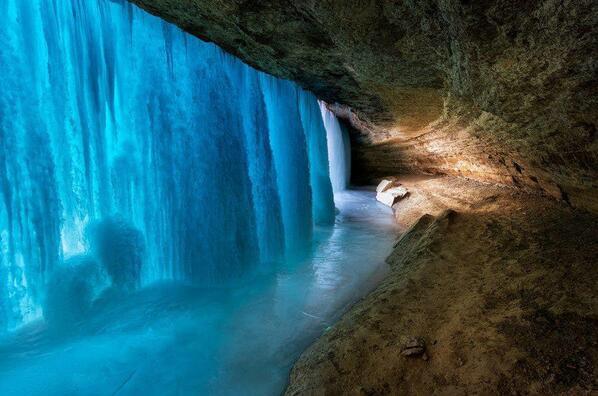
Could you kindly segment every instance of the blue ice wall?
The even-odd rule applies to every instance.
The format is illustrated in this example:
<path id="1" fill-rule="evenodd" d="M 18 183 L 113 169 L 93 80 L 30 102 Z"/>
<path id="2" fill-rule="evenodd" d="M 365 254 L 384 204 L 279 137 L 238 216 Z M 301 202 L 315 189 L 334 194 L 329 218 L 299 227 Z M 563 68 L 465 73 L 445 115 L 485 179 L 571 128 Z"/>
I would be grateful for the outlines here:
<path id="1" fill-rule="evenodd" d="M 257 72 L 217 49 L 134 7 L 127 2 L 100 0 L 1 0 L 0 13 L 0 328 L 10 328 L 43 314 L 40 305 L 53 273 L 96 260 L 103 263 L 114 283 L 129 287 L 164 279 L 180 279 L 207 284 L 241 274 L 255 264 L 275 261 L 297 254 L 308 246 L 314 224 L 332 222 L 334 214 L 332 190 L 328 176 L 326 136 L 315 98 L 292 84 Z M 90 259 L 68 259 L 88 255 Z"/>
<path id="2" fill-rule="evenodd" d="M 335 115 L 327 107 L 326 103 L 320 102 L 321 117 L 324 121 L 324 126 L 326 131 L 329 169 L 329 179 L 331 182 L 334 193 L 348 189 L 350 183 L 351 167 L 351 152 L 349 136 L 348 132 L 345 127 L 341 124 Z"/>

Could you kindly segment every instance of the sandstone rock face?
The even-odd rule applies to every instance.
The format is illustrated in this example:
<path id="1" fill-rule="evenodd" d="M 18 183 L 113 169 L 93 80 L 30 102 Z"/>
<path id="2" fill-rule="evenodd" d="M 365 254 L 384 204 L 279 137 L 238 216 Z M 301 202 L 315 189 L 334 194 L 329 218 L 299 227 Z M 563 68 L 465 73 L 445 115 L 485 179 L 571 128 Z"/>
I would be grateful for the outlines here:
<path id="1" fill-rule="evenodd" d="M 594 0 L 535 0 L 522 2 L 515 0 L 373 0 L 369 1 L 313 0 L 294 2 L 279 0 L 131 0 L 149 11 L 177 24 L 190 33 L 215 43 L 254 66 L 277 76 L 294 80 L 329 103 L 339 103 L 334 109 L 358 129 L 355 166 L 361 175 L 395 175 L 404 170 L 458 175 L 546 192 L 577 206 L 598 211 L 597 183 L 598 155 L 596 128 L 598 121 L 597 71 L 598 67 L 598 14 Z"/>
<path id="2" fill-rule="evenodd" d="M 595 393 L 598 368 L 598 302 L 596 291 L 598 272 L 594 270 L 598 249 L 598 243 L 593 232 L 596 228 L 596 216 L 570 209 L 566 205 L 509 188 L 452 177 L 423 177 L 418 180 L 400 179 L 412 194 L 395 206 L 395 217 L 404 231 L 388 261 L 390 273 L 374 291 L 358 302 L 298 359 L 292 371 L 286 395 L 582 395 Z"/>

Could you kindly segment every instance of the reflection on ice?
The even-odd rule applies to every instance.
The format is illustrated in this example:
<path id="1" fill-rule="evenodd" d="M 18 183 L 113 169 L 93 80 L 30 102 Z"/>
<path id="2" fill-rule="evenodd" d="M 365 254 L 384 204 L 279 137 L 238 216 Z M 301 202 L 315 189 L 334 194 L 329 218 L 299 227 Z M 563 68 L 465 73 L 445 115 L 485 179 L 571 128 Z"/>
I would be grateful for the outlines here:
<path id="1" fill-rule="evenodd" d="M 394 237 L 394 225 L 390 210 L 374 200 L 373 193 L 364 191 L 347 191 L 336 194 L 336 205 L 340 211 L 334 226 L 316 227 L 313 247 L 307 259 L 295 263 L 284 262 L 261 268 L 241 280 L 232 281 L 218 288 L 205 289 L 174 283 L 155 284 L 133 292 L 124 291 L 108 293 L 97 300 L 84 321 L 70 323 L 72 332 L 50 332 L 43 321 L 31 322 L 19 332 L 0 340 L 0 395 L 23 395 L 83 394 L 89 395 L 124 394 L 164 395 L 175 394 L 278 394 L 283 388 L 292 363 L 303 349 L 337 319 L 340 313 L 369 289 L 385 270 L 384 260 L 390 251 Z"/>

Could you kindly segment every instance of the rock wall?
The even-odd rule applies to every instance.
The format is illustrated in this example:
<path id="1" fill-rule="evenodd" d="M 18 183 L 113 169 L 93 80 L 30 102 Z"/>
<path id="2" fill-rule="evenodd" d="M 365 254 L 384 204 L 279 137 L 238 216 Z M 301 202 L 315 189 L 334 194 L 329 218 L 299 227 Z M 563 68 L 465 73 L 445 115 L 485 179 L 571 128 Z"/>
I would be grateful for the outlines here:
<path id="1" fill-rule="evenodd" d="M 594 0 L 479 0 L 371 0 L 367 1 L 313 0 L 294 2 L 283 0 L 131 0 L 136 4 L 177 24 L 187 31 L 215 43 L 254 66 L 277 76 L 295 80 L 327 102 L 341 104 L 335 108 L 360 130 L 356 155 L 362 175 L 386 175 L 409 171 L 430 172 L 465 176 L 483 181 L 498 182 L 545 192 L 576 206 L 598 211 L 597 183 L 598 147 L 596 128 L 598 121 L 598 37 L 595 33 L 598 23 L 598 12 Z"/>
<path id="2" fill-rule="evenodd" d="M 596 216 L 570 209 L 566 205 L 502 186 L 490 185 L 460 178 L 423 176 L 400 179 L 411 194 L 395 205 L 397 222 L 405 230 L 387 261 L 392 270 L 373 292 L 358 302 L 300 356 L 291 373 L 286 395 L 588 395 L 598 386 L 598 300 L 596 291 L 598 273 L 594 271 L 598 242 L 593 233 L 597 225 Z"/>

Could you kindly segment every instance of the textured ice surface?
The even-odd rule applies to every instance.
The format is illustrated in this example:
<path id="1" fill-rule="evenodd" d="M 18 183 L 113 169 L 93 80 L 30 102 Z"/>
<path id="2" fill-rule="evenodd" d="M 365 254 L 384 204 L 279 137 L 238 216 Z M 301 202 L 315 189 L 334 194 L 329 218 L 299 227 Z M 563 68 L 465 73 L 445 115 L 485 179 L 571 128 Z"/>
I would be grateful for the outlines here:
<path id="1" fill-rule="evenodd" d="M 343 310 L 371 287 L 386 271 L 384 260 L 392 248 L 394 224 L 391 209 L 375 201 L 374 193 L 349 191 L 335 195 L 340 212 L 333 227 L 315 227 L 313 245 L 305 259 L 296 263 L 281 262 L 253 272 L 243 280 L 230 281 L 218 288 L 199 288 L 177 283 L 155 284 L 123 297 L 118 294 L 104 297 L 83 322 L 71 324 L 70 333 L 48 331 L 42 322 L 35 322 L 0 340 L 0 394 L 5 395 L 209 395 L 277 395 L 283 390 L 292 363 L 310 342 L 329 327 Z"/>
<path id="2" fill-rule="evenodd" d="M 183 33 L 179 29 L 141 11 L 125 1 L 90 0 L 4 0 L 0 2 L 0 214 L 0 331 L 40 317 L 47 282 L 69 257 L 90 253 L 89 226 L 99 222 L 95 255 L 117 286 L 128 289 L 166 279 L 184 280 L 207 286 L 236 277 L 259 264 L 303 255 L 310 244 L 314 225 L 333 222 L 334 204 L 328 173 L 326 135 L 315 97 L 292 84 L 257 72 L 215 47 Z"/>
<path id="3" fill-rule="evenodd" d="M 229 56 L 122 1 L 93 0 L 1 0 L 0 5 L 0 281 L 0 395 L 66 395 L 277 394 L 283 389 L 291 364 L 305 346 L 332 323 L 341 311 L 374 283 L 393 242 L 391 210 L 376 203 L 371 192 L 339 192 L 333 196 L 329 175 L 328 152 L 347 153 L 334 116 L 325 112 L 326 129 L 316 99 L 291 83 L 258 73 Z M 347 156 L 338 154 L 330 162 L 338 192 L 348 183 Z"/>
<path id="4" fill-rule="evenodd" d="M 345 128 L 339 121 L 335 115 L 327 108 L 325 102 L 319 102 L 320 108 L 325 127 L 328 143 L 329 171 L 330 179 L 334 191 L 343 191 L 349 186 L 350 178 L 350 170 L 351 158 L 349 136 Z"/>

